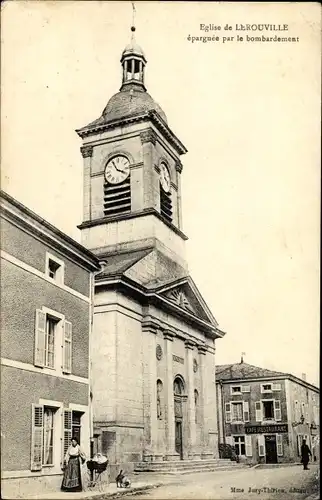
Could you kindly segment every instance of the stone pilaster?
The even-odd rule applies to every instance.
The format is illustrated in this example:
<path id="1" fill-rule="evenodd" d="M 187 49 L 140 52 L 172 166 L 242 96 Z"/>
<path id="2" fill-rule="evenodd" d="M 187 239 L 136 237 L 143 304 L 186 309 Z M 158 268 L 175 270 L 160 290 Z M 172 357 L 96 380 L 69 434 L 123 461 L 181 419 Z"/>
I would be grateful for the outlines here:
<path id="1" fill-rule="evenodd" d="M 188 405 L 188 426 L 189 430 L 188 451 L 188 457 L 191 459 L 195 458 L 200 457 L 200 453 L 198 454 L 196 447 L 196 428 L 195 411 L 196 413 L 194 394 L 194 385 L 193 357 L 195 344 L 187 339 L 185 343 L 187 363 L 187 367 L 188 397 L 187 401 Z"/>
<path id="2" fill-rule="evenodd" d="M 176 460 L 179 458 L 179 454 L 175 450 L 175 425 L 174 404 L 173 381 L 173 361 L 172 344 L 175 333 L 169 330 L 164 330 L 163 334 L 165 339 L 166 371 L 165 397 L 166 407 L 166 457 L 165 455 L 166 460 Z"/>
<path id="3" fill-rule="evenodd" d="M 147 316 L 142 322 L 142 330 L 145 335 L 144 345 L 147 349 L 144 354 L 145 357 L 144 362 L 145 371 L 144 369 L 144 421 L 145 425 L 144 434 L 145 444 L 144 442 L 143 459 L 145 461 L 157 461 L 162 459 L 162 454 L 159 454 L 157 448 L 157 435 L 158 431 L 157 420 L 157 377 L 156 354 L 157 337 L 155 337 L 160 326 L 157 322 Z"/>
<path id="4" fill-rule="evenodd" d="M 201 343 L 198 347 L 199 360 L 200 380 L 201 384 L 200 405 L 201 436 L 201 458 L 205 459 L 212 458 L 213 454 L 209 447 L 209 427 L 207 411 L 207 406 L 208 402 L 207 397 L 207 386 L 206 363 L 207 347 Z"/>
<path id="5" fill-rule="evenodd" d="M 143 208 L 154 208 L 159 211 L 160 200 L 159 185 L 159 178 L 155 170 L 154 165 L 155 147 L 157 136 L 155 132 L 150 128 L 140 133 L 140 137 L 143 150 L 143 187 L 144 191 L 143 196 Z"/>
<path id="6" fill-rule="evenodd" d="M 91 169 L 91 160 L 93 152 L 93 146 L 81 146 L 80 150 L 83 157 L 83 166 L 84 164 L 83 171 L 83 221 L 87 221 L 91 219 L 91 179 L 90 175 Z"/>

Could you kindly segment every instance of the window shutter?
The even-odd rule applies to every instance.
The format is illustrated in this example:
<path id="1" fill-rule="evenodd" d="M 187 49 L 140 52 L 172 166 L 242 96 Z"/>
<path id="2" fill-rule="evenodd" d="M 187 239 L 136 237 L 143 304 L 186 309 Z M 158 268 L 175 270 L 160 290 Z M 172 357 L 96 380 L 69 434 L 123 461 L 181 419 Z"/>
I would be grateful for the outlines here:
<path id="1" fill-rule="evenodd" d="M 274 400 L 274 412 L 275 420 L 277 421 L 281 421 L 281 413 L 280 400 Z"/>
<path id="2" fill-rule="evenodd" d="M 272 390 L 275 391 L 281 391 L 281 384 L 273 384 L 272 386 Z"/>
<path id="3" fill-rule="evenodd" d="M 71 373 L 72 350 L 72 325 L 73 324 L 68 321 L 64 321 L 63 328 L 63 372 L 66 373 Z"/>
<path id="4" fill-rule="evenodd" d="M 247 458 L 252 456 L 252 436 L 250 435 L 245 435 L 245 450 Z"/>
<path id="5" fill-rule="evenodd" d="M 242 386 L 242 392 L 245 393 L 249 393 L 250 391 L 250 386 Z"/>
<path id="6" fill-rule="evenodd" d="M 41 310 L 36 309 L 35 333 L 35 340 L 34 363 L 35 366 L 43 367 L 45 363 L 45 345 L 46 323 L 46 314 Z"/>
<path id="7" fill-rule="evenodd" d="M 283 435 L 281 434 L 276 434 L 277 452 L 277 456 L 283 456 Z"/>
<path id="8" fill-rule="evenodd" d="M 37 471 L 41 470 L 42 466 L 43 439 L 43 405 L 32 404 L 32 424 L 31 447 L 31 471 Z"/>
<path id="9" fill-rule="evenodd" d="M 233 437 L 231 436 L 226 436 L 226 444 L 231 445 L 229 446 L 233 446 Z"/>
<path id="10" fill-rule="evenodd" d="M 243 404 L 244 421 L 245 422 L 249 422 L 249 402 L 244 401 Z"/>
<path id="11" fill-rule="evenodd" d="M 226 403 L 225 406 L 226 422 L 226 423 L 230 423 L 231 421 L 231 407 L 230 403 Z"/>
<path id="12" fill-rule="evenodd" d="M 259 456 L 261 457 L 265 456 L 265 439 L 264 435 L 258 435 L 258 442 Z"/>
<path id="13" fill-rule="evenodd" d="M 300 413 L 299 402 L 296 400 L 294 404 L 294 417 L 296 422 L 298 422 L 300 418 Z"/>
<path id="14" fill-rule="evenodd" d="M 72 410 L 70 409 L 64 409 L 63 412 L 63 437 L 62 456 L 62 460 L 63 462 L 66 453 L 71 443 L 72 433 Z"/>
<path id="15" fill-rule="evenodd" d="M 255 402 L 255 416 L 256 422 L 261 422 L 263 420 L 262 416 L 262 412 L 261 403 L 259 400 L 259 402 Z"/>

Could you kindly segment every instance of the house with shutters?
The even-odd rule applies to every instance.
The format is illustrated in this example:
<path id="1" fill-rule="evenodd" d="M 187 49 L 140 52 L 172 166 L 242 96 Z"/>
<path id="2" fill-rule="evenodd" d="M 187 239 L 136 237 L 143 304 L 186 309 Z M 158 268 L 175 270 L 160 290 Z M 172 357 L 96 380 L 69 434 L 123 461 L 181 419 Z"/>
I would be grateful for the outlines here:
<path id="1" fill-rule="evenodd" d="M 237 455 L 244 461 L 251 463 L 270 463 L 299 462 L 301 446 L 304 438 L 310 447 L 315 458 L 319 459 L 319 389 L 305 380 L 305 373 L 302 379 L 290 374 L 269 370 L 244 363 L 243 358 L 239 364 L 216 365 L 216 384 L 218 435 L 218 444 L 228 444 L 234 447 Z"/>
<path id="2" fill-rule="evenodd" d="M 62 474 L 62 458 L 69 444 L 72 435 L 77 436 L 88 457 L 91 434 L 89 352 L 92 323 L 91 303 L 93 290 L 93 272 L 99 268 L 97 258 L 90 252 L 7 194 L 1 191 L 1 396 L 2 493 L 5 497 L 8 491 L 15 498 L 34 490 L 36 484 L 40 491 L 51 489 L 59 490 Z"/>

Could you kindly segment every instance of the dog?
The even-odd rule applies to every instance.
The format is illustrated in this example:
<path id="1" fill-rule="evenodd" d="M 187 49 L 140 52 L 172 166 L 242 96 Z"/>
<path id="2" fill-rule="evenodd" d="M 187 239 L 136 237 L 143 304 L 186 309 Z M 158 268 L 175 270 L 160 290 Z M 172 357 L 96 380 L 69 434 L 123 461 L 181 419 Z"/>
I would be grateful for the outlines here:
<path id="1" fill-rule="evenodd" d="M 123 474 L 123 470 L 120 470 L 120 471 L 115 480 L 118 488 L 126 488 L 131 486 L 131 483 L 129 478 Z"/>

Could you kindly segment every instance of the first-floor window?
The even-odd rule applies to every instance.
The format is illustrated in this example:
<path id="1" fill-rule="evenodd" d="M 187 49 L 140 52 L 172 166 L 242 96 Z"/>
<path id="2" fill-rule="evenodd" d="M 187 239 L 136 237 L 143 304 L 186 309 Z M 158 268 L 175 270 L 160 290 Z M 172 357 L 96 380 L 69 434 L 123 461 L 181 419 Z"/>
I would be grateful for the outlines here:
<path id="1" fill-rule="evenodd" d="M 232 421 L 243 421 L 243 404 L 242 402 L 238 403 L 231 403 L 232 411 Z"/>
<path id="2" fill-rule="evenodd" d="M 59 321 L 51 316 L 46 315 L 46 319 L 45 342 L 45 361 L 44 366 L 51 368 L 55 368 L 55 336 L 56 326 Z"/>
<path id="3" fill-rule="evenodd" d="M 56 369 L 61 369 L 65 373 L 71 373 L 72 369 L 72 323 L 64 319 L 58 312 L 57 317 L 53 314 L 49 314 L 42 310 L 36 310 L 35 335 L 35 343 L 34 362 L 35 366 Z M 58 361 L 62 355 L 62 362 L 60 367 Z M 61 356 L 58 349 L 62 349 Z"/>
<path id="4" fill-rule="evenodd" d="M 246 453 L 245 450 L 245 436 L 234 436 L 234 445 L 236 453 L 238 456 L 247 454 Z"/>
<path id="5" fill-rule="evenodd" d="M 263 401 L 263 410 L 264 418 L 265 420 L 274 419 L 274 408 L 273 401 Z"/>
<path id="6" fill-rule="evenodd" d="M 54 433 L 54 417 L 56 410 L 55 408 L 48 407 L 44 406 L 43 425 L 43 448 L 42 465 L 53 465 L 53 461 Z"/>

